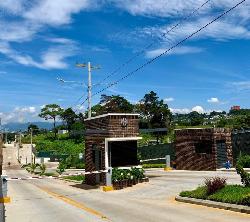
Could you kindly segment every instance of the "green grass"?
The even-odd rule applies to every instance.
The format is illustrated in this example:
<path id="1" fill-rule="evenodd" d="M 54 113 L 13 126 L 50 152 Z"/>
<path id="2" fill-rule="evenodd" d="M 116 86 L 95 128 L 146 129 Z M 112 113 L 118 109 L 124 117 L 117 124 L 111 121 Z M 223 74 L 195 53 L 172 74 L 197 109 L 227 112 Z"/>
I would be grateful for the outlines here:
<path id="1" fill-rule="evenodd" d="M 213 126 L 211 125 L 199 125 L 195 126 L 175 126 L 175 129 L 179 129 L 194 128 L 213 128 Z"/>
<path id="2" fill-rule="evenodd" d="M 166 164 L 143 164 L 142 167 L 145 168 L 162 168 L 166 167 Z"/>
<path id="3" fill-rule="evenodd" d="M 205 199 L 220 202 L 236 204 L 241 204 L 250 206 L 250 198 L 246 198 L 250 196 L 250 187 L 244 187 L 240 185 L 226 185 L 225 187 L 210 195 L 207 195 L 206 188 L 205 186 L 199 187 L 194 190 L 190 191 L 184 191 L 180 193 L 180 196 L 184 197 L 188 197 L 200 199 Z"/>
<path id="4" fill-rule="evenodd" d="M 180 193 L 180 196 L 184 197 L 188 197 L 200 199 L 206 199 L 207 197 L 207 190 L 205 186 L 202 186 L 195 189 L 196 190 L 188 191 L 184 191 Z"/>
<path id="5" fill-rule="evenodd" d="M 208 197 L 209 200 L 212 200 L 222 202 L 231 203 L 240 204 L 242 203 L 242 199 L 248 194 L 250 194 L 250 187 L 245 187 L 238 185 L 228 185 L 214 194 L 213 194 Z"/>
<path id="6" fill-rule="evenodd" d="M 59 174 L 52 172 L 47 172 L 42 175 L 46 176 L 57 176 Z"/>
<path id="7" fill-rule="evenodd" d="M 64 176 L 63 179 L 76 181 L 81 182 L 85 181 L 85 176 L 83 175 L 74 175 L 70 176 Z"/>

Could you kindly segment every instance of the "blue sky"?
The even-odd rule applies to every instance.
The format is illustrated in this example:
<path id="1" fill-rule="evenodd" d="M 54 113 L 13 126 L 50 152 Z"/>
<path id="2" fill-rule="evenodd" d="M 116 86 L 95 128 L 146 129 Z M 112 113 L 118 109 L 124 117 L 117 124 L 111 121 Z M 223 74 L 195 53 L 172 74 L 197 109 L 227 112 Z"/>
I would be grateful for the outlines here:
<path id="1" fill-rule="evenodd" d="M 208 3 L 194 15 L 164 37 L 163 34 L 181 19 L 203 4 L 206 0 L 65 0 L 18 0 L 0 1 L 0 97 L 0 116 L 4 122 L 22 122 L 39 120 L 37 115 L 44 104 L 56 103 L 64 107 L 72 106 L 81 111 L 86 110 L 86 103 L 83 107 L 78 100 L 82 95 L 86 98 L 86 88 L 77 83 L 61 83 L 55 78 L 59 77 L 65 80 L 87 83 L 87 70 L 74 67 L 77 62 L 86 62 L 90 61 L 95 65 L 100 65 L 102 69 L 93 71 L 93 83 L 98 83 L 128 59 L 153 41 L 153 45 L 138 57 L 100 85 L 93 88 L 93 92 L 100 90 L 107 84 L 116 80 L 162 52 L 204 25 L 225 10 L 239 2 L 235 0 L 213 0 Z M 134 103 L 138 102 L 144 94 L 152 90 L 158 93 L 159 97 L 165 100 L 173 112 L 184 113 L 194 110 L 201 112 L 208 112 L 212 110 L 229 110 L 232 105 L 239 105 L 248 109 L 250 105 L 249 97 L 250 87 L 249 75 L 250 71 L 249 55 L 250 49 L 250 1 L 248 0 L 236 9 L 169 54 L 160 58 L 137 73 L 105 91 L 106 94 L 119 94 Z M 100 96 L 93 97 L 93 103 L 98 103 Z"/>

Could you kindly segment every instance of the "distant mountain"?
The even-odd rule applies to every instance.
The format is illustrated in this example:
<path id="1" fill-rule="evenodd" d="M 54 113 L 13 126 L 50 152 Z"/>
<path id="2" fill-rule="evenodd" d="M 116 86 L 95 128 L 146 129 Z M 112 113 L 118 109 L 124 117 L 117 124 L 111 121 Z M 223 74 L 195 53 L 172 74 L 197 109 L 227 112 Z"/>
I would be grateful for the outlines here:
<path id="1" fill-rule="evenodd" d="M 21 123 L 15 122 L 11 122 L 13 123 L 8 123 L 4 125 L 2 125 L 3 130 L 4 129 L 7 129 L 9 131 L 26 131 L 28 127 L 31 123 Z M 53 123 L 49 122 L 32 122 L 32 124 L 38 125 L 37 126 L 41 129 L 45 129 L 49 130 L 53 128 Z"/>

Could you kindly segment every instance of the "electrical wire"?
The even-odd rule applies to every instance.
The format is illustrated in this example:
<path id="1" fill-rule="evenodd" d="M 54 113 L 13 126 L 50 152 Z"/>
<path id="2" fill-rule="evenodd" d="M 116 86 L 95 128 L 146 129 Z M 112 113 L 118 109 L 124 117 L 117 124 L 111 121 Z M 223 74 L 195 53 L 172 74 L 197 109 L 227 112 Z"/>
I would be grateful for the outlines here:
<path id="1" fill-rule="evenodd" d="M 146 52 L 146 50 L 150 48 L 157 43 L 155 42 L 157 41 L 153 41 L 142 49 L 141 51 L 137 52 L 134 56 L 130 57 L 127 61 L 122 64 L 110 74 L 108 75 L 102 80 L 93 86 L 93 87 L 101 85 L 108 79 L 113 76 L 125 66 L 132 62 L 134 60 L 141 55 Z M 190 18 L 202 8 L 212 0 L 207 0 L 201 5 L 193 11 L 186 16 L 179 20 L 179 22 L 172 26 L 167 32 L 162 34 L 161 37 L 165 37 L 172 31 L 182 24 L 182 23 Z"/>
<path id="2" fill-rule="evenodd" d="M 142 69 L 146 66 L 152 63 L 156 60 L 169 52 L 177 47 L 181 45 L 189 39 L 191 38 L 207 27 L 215 22 L 221 18 L 226 15 L 233 10 L 246 1 L 247 0 L 242 0 L 232 7 L 225 11 L 221 14 L 208 23 L 189 35 L 185 38 L 169 48 L 163 52 L 159 55 L 149 60 L 145 63 L 140 66 L 134 70 L 125 75 L 121 78 L 111 83 L 106 87 L 93 94 L 92 97 L 93 97 L 101 93 L 111 87 L 118 84 L 120 82 L 137 72 Z M 86 98 L 81 105 L 85 103 L 87 100 Z"/>
<path id="3" fill-rule="evenodd" d="M 108 75 L 102 80 L 96 84 L 91 88 L 93 88 L 97 86 L 101 85 L 108 79 L 113 76 L 125 66 L 132 62 L 135 59 L 144 53 L 144 52 L 155 44 L 157 43 L 154 41 L 153 41 L 145 47 L 140 51 L 135 54 L 135 55 L 131 57 L 125 62 L 116 69 L 110 74 Z M 201 5 L 186 16 L 183 18 L 179 20 L 179 22 L 172 26 L 167 32 L 162 34 L 161 37 L 166 37 L 167 33 L 168 34 L 182 24 L 182 23 L 190 18 L 202 8 L 212 0 L 207 0 Z M 79 102 L 84 96 L 84 95 L 77 99 L 75 107 Z M 86 98 L 85 100 L 87 100 Z"/>

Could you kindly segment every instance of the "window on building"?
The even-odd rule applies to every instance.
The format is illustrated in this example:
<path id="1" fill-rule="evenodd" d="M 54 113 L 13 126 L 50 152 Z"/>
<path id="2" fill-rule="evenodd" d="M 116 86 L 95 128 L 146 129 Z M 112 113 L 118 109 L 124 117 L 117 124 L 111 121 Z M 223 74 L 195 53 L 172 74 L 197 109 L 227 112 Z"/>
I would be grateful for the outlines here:
<path id="1" fill-rule="evenodd" d="M 199 142 L 195 144 L 195 152 L 198 153 L 211 154 L 212 152 L 212 141 L 210 140 L 202 140 L 204 141 L 199 141 Z"/>

